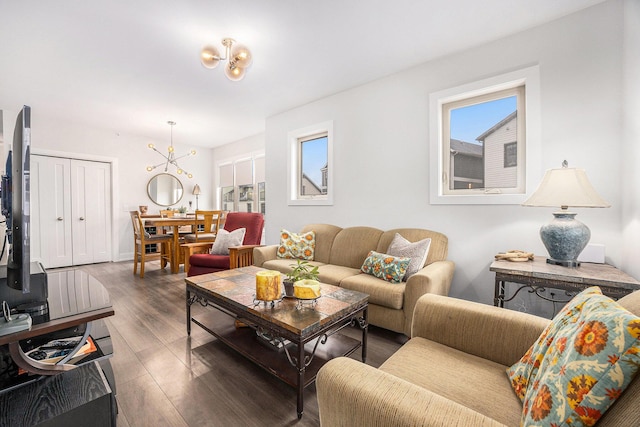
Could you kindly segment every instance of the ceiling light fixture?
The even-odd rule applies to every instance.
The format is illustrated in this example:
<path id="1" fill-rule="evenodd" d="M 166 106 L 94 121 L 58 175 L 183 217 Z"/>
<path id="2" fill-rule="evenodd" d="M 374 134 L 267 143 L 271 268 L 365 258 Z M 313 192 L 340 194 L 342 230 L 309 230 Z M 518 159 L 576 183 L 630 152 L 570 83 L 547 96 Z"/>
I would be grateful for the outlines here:
<path id="1" fill-rule="evenodd" d="M 180 167 L 177 162 L 180 159 L 196 154 L 196 150 L 191 150 L 190 152 L 179 157 L 175 157 L 175 154 L 173 144 L 173 127 L 177 122 L 171 121 L 166 122 L 171 126 L 171 134 L 170 145 L 168 148 L 168 155 L 163 154 L 163 153 L 156 149 L 155 145 L 153 143 L 148 144 L 148 148 L 152 149 L 163 157 L 165 161 L 156 165 L 152 166 L 147 166 L 146 170 L 150 172 L 157 168 L 164 165 L 164 173 L 168 172 L 168 168 L 169 164 L 175 166 L 177 174 L 186 174 L 187 178 L 192 178 L 193 175 Z"/>
<path id="2" fill-rule="evenodd" d="M 214 69 L 220 61 L 228 60 L 224 70 L 225 75 L 232 81 L 239 81 L 243 79 L 246 73 L 246 68 L 250 66 L 252 62 L 252 57 L 251 53 L 247 47 L 238 44 L 234 46 L 235 40 L 228 38 L 224 38 L 221 43 L 225 48 L 225 56 L 221 57 L 217 48 L 213 46 L 205 46 L 201 52 L 201 63 L 207 68 Z"/>

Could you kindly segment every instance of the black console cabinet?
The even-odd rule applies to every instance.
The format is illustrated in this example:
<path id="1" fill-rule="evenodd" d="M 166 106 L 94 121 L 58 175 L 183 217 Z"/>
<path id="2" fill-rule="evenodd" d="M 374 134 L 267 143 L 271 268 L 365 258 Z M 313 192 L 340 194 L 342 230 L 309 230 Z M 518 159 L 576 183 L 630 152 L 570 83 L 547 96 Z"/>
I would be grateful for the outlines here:
<path id="1" fill-rule="evenodd" d="M 5 366 L 8 356 L 23 371 L 30 374 L 0 377 L 0 426 L 110 426 L 115 427 L 116 419 L 115 383 L 109 360 L 113 350 L 107 326 L 102 319 L 114 314 L 108 293 L 101 283 L 85 272 L 75 269 L 64 269 L 47 272 L 48 296 L 47 300 L 48 314 L 41 316 L 32 316 L 33 322 L 31 329 L 7 335 L 0 336 L 0 350 Z M 80 335 L 79 331 L 86 331 L 86 336 L 91 336 L 98 350 L 75 364 L 44 365 L 24 355 L 30 348 L 48 340 Z"/>
<path id="2" fill-rule="evenodd" d="M 82 426 L 103 427 L 115 427 L 116 413 L 114 396 L 98 362 L 93 362 L 82 365 L 75 369 L 57 375 L 45 377 L 39 380 L 0 395 L 0 425 L 8 427 L 38 426 L 45 427 Z"/>

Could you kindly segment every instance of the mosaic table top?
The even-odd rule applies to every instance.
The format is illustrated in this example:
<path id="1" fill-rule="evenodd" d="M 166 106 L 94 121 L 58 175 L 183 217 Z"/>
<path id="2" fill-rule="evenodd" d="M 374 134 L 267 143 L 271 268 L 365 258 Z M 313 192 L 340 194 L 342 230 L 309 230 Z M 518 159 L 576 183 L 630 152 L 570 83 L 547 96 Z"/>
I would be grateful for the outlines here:
<path id="1" fill-rule="evenodd" d="M 255 276 L 258 271 L 265 270 L 259 267 L 251 266 L 186 278 L 187 288 L 204 295 L 213 302 L 219 301 L 232 306 L 241 319 L 245 313 L 261 318 L 301 336 L 305 336 L 322 328 L 328 323 L 341 318 L 357 309 L 364 308 L 368 303 L 368 295 L 366 294 L 326 284 L 321 284 L 321 297 L 316 300 L 314 304 L 303 300 L 301 305 L 296 298 L 285 298 L 272 304 L 255 301 L 256 287 Z"/>

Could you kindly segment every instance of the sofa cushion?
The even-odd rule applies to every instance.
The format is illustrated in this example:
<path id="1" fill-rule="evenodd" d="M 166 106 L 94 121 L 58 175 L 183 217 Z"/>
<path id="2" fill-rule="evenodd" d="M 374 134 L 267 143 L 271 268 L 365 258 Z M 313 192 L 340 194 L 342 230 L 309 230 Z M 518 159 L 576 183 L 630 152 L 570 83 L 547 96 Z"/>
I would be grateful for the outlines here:
<path id="1" fill-rule="evenodd" d="M 411 259 L 405 275 L 403 279 L 404 281 L 424 267 L 428 255 L 431 239 L 429 238 L 424 239 L 417 242 L 410 242 L 398 233 L 396 233 L 386 253 L 395 257 L 407 257 Z"/>
<path id="2" fill-rule="evenodd" d="M 509 382 L 504 376 L 505 365 L 499 364 L 420 337 L 413 337 L 386 361 L 381 365 L 379 369 L 417 385 L 448 399 L 498 421 L 507 426 L 519 426 L 522 405 L 518 398 L 513 394 Z"/>
<path id="3" fill-rule="evenodd" d="M 341 266 L 359 269 L 370 251 L 376 248 L 380 237 L 383 232 L 375 228 L 369 227 L 349 227 L 341 230 L 335 237 L 331 251 L 328 264 Z"/>
<path id="4" fill-rule="evenodd" d="M 371 250 L 361 267 L 361 271 L 366 274 L 372 275 L 385 281 L 392 283 L 400 283 L 404 277 L 411 260 L 411 258 L 403 257 L 396 257 L 386 254 L 379 253 Z"/>
<path id="5" fill-rule="evenodd" d="M 362 275 L 359 269 L 329 264 L 319 266 L 319 280 L 320 282 L 336 286 L 341 286 L 341 282 L 346 278 L 351 277 L 357 275 Z"/>
<path id="6" fill-rule="evenodd" d="M 394 285 L 367 274 L 359 274 L 354 276 L 345 278 L 340 282 L 340 286 L 344 288 L 369 294 L 369 303 L 395 309 L 403 309 L 404 295 L 406 285 L 405 281 Z"/>
<path id="7" fill-rule="evenodd" d="M 299 234 L 290 232 L 282 228 L 281 232 L 280 243 L 277 250 L 277 257 L 287 259 L 298 259 L 311 261 L 314 260 L 316 241 L 316 236 L 314 231 L 311 231 Z"/>
<path id="8" fill-rule="evenodd" d="M 601 294 L 599 288 L 593 287 L 585 290 L 572 299 L 553 320 L 521 360 L 509 369 L 508 373 L 518 397 L 524 398 L 522 425 L 555 424 L 559 425 L 568 424 L 571 420 L 592 426 L 623 392 L 637 372 L 640 361 L 640 318 L 632 314 L 611 299 Z"/>
<path id="9" fill-rule="evenodd" d="M 194 254 L 189 257 L 191 266 L 196 266 L 200 267 L 213 268 L 222 270 L 226 270 L 230 268 L 230 259 L 229 255 L 222 255 L 200 254 Z"/>
<path id="10" fill-rule="evenodd" d="M 316 242 L 314 260 L 327 264 L 329 263 L 333 243 L 336 236 L 343 228 L 334 225 L 326 224 L 308 224 L 301 229 L 302 234 L 309 231 L 314 231 L 316 235 Z"/>

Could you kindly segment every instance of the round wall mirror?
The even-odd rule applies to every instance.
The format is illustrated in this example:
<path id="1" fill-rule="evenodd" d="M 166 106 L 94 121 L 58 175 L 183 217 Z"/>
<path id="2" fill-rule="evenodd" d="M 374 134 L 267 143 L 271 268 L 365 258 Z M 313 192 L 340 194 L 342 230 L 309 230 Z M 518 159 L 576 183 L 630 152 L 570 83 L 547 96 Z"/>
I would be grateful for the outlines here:
<path id="1" fill-rule="evenodd" d="M 156 204 L 162 206 L 170 206 L 178 203 L 182 199 L 184 191 L 182 183 L 173 175 L 165 173 L 161 173 L 151 178 L 147 187 L 148 197 Z"/>

